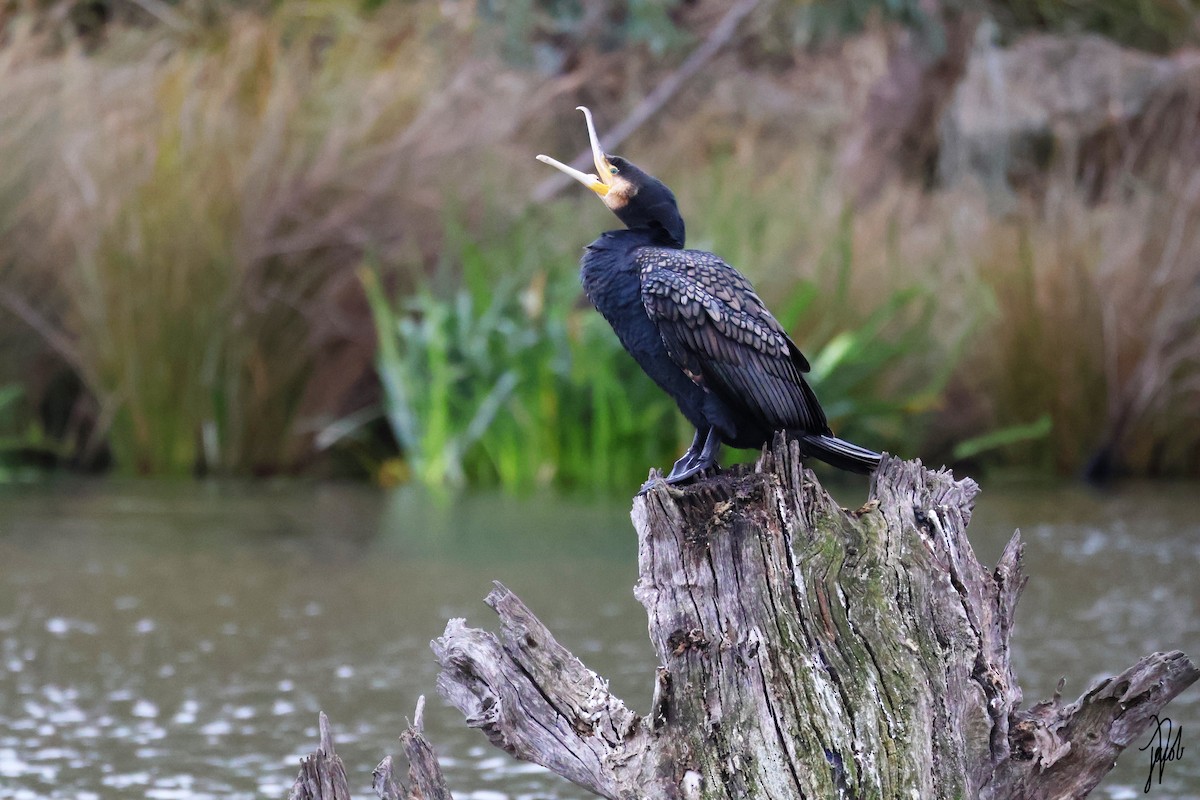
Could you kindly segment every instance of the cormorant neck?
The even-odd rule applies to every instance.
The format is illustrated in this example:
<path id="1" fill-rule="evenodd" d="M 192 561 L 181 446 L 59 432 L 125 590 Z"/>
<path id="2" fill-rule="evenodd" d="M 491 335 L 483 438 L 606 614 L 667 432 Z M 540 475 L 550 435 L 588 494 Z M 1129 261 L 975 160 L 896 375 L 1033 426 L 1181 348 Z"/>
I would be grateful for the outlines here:
<path id="1" fill-rule="evenodd" d="M 609 230 L 602 234 L 599 241 L 608 239 L 615 245 L 618 241 L 622 247 L 631 248 L 650 246 L 678 249 L 682 249 L 683 244 L 667 233 L 660 227 L 638 226 Z"/>
<path id="2" fill-rule="evenodd" d="M 615 214 L 628 228 L 645 236 L 655 245 L 682 249 L 685 241 L 685 226 L 673 194 L 666 186 L 656 179 L 644 175 L 641 185 L 636 194 L 623 205 L 613 208 Z"/>
<path id="3" fill-rule="evenodd" d="M 648 243 L 658 246 L 679 249 L 684 248 L 684 234 L 682 229 L 676 232 L 670 231 L 657 222 L 629 227 L 628 230 L 642 238 L 646 239 Z"/>

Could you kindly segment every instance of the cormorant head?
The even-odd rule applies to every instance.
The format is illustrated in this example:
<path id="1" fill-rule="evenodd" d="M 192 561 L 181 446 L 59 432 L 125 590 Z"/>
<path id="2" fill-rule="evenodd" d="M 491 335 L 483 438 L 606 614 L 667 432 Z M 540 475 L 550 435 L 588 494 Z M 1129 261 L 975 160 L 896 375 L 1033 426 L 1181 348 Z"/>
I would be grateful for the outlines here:
<path id="1" fill-rule="evenodd" d="M 538 155 L 537 159 L 559 169 L 596 193 L 629 229 L 650 231 L 662 244 L 683 248 L 685 237 L 685 227 L 674 195 L 665 184 L 621 157 L 606 155 L 600 147 L 590 110 L 581 106 L 586 119 L 596 174 L 584 173 L 545 155 Z"/>

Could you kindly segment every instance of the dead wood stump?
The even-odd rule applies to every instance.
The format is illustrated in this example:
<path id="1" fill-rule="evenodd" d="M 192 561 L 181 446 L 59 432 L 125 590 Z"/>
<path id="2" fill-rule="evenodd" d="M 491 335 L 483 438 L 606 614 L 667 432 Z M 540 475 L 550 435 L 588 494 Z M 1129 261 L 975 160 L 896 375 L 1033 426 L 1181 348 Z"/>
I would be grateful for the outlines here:
<path id="1" fill-rule="evenodd" d="M 447 788 L 437 758 L 422 732 L 424 696 L 418 700 L 412 724 L 399 738 L 409 765 L 408 780 L 397 783 L 392 770 L 392 756 L 385 757 L 373 771 L 373 789 L 379 800 L 454 800 Z M 335 753 L 329 720 L 323 712 L 319 716 L 319 730 L 320 742 L 317 749 L 301 761 L 300 771 L 287 800 L 352 800 L 343 763 Z"/>
<path id="2" fill-rule="evenodd" d="M 604 798 L 1056 798 L 1085 796 L 1166 703 L 1200 676 L 1183 652 L 1149 654 L 1120 675 L 1100 681 L 1070 705 L 1057 697 L 1026 710 L 1009 658 L 1009 641 L 1021 587 L 1021 538 L 1014 534 L 994 571 L 981 567 L 965 535 L 977 484 L 888 457 L 873 478 L 869 501 L 857 512 L 840 509 L 803 466 L 795 447 L 779 442 L 752 468 L 738 468 L 679 491 L 660 484 L 633 502 L 641 573 L 634 593 L 648 611 L 650 637 L 659 660 L 652 709 L 640 716 L 609 692 L 606 683 L 563 647 L 518 598 L 499 584 L 485 601 L 501 616 L 500 636 L 451 620 L 432 648 L 442 667 L 437 689 L 498 747 L 519 758 L 538 763 Z"/>

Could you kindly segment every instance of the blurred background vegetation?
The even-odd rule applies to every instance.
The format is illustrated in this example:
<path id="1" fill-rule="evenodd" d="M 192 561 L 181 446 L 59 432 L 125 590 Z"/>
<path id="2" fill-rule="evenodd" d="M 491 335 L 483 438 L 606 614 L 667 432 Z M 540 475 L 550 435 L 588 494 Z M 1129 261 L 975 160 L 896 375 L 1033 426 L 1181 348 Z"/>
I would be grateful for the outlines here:
<path id="1" fill-rule="evenodd" d="M 571 156 L 586 142 L 575 105 L 589 104 L 610 131 L 718 27 L 727 5 L 707 0 L 348 2 L 185 0 L 10 0 L 0 4 L 0 479 L 47 469 L 112 470 L 136 474 L 363 475 L 379 481 L 629 490 L 654 466 L 669 466 L 691 437 L 669 400 L 648 383 L 580 293 L 576 266 L 581 247 L 616 221 L 586 192 L 534 193 L 550 173 L 532 155 Z M 930 462 L 1048 474 L 1200 475 L 1200 32 L 1194 0 L 932 2 L 928 0 L 761 1 L 694 78 L 616 150 L 663 178 L 679 195 L 692 246 L 714 250 L 749 276 L 813 363 L 813 380 L 837 433 L 862 444 Z"/>

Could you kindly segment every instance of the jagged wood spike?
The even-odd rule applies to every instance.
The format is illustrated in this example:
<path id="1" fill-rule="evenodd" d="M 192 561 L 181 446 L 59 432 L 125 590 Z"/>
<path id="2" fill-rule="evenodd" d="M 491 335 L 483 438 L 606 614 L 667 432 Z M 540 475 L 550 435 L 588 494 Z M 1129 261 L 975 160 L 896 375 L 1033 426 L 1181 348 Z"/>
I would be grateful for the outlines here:
<path id="1" fill-rule="evenodd" d="M 323 711 L 319 713 L 319 744 L 317 750 L 302 760 L 299 773 L 289 794 L 289 800 L 350 800 L 350 792 L 343 763 L 335 753 L 329 720 Z"/>
<path id="2" fill-rule="evenodd" d="M 372 787 L 379 800 L 454 800 L 449 791 L 435 753 L 422 732 L 424 697 L 418 699 L 413 724 L 399 737 L 409 763 L 408 786 L 402 787 L 397 785 L 393 775 L 391 756 L 385 757 L 372 772 Z M 328 717 L 322 711 L 319 715 L 319 746 L 313 753 L 303 759 L 288 800 L 350 800 L 350 793 L 343 763 L 334 751 L 332 732 Z"/>

